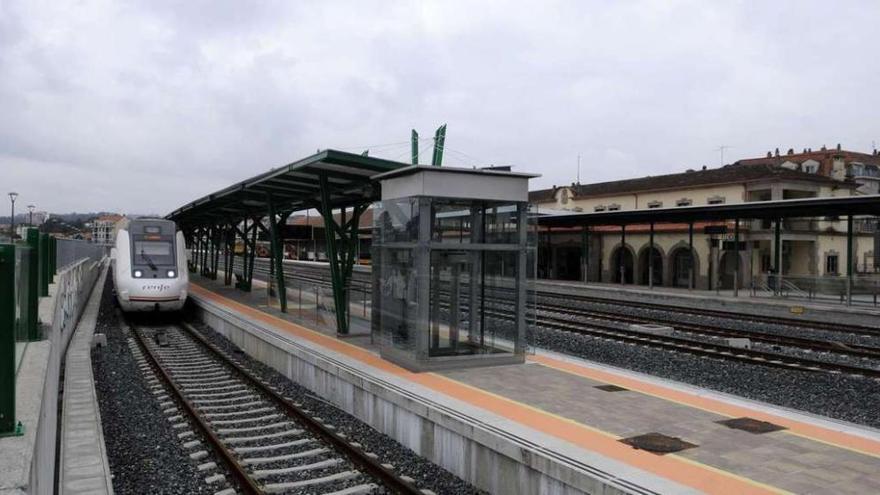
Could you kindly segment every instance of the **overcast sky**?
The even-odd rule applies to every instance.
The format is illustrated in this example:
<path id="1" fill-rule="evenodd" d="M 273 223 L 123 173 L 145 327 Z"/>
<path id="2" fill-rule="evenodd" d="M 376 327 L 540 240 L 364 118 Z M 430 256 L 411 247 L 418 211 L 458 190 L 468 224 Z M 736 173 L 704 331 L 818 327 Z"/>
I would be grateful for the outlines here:
<path id="1" fill-rule="evenodd" d="M 582 183 L 675 172 L 720 163 L 719 146 L 726 145 L 725 162 L 761 155 L 774 148 L 836 146 L 867 152 L 880 137 L 879 2 L 675 2 L 568 2 L 264 1 L 137 1 L 0 0 L 0 189 L 20 192 L 20 203 L 54 211 L 108 210 L 163 213 L 226 185 L 328 147 L 359 152 L 374 145 L 371 154 L 406 161 L 410 128 L 429 139 L 438 125 L 448 122 L 446 166 L 504 165 L 542 174 L 532 188 L 574 182 L 580 153 Z M 423 140 L 424 161 L 430 162 L 430 139 Z"/>

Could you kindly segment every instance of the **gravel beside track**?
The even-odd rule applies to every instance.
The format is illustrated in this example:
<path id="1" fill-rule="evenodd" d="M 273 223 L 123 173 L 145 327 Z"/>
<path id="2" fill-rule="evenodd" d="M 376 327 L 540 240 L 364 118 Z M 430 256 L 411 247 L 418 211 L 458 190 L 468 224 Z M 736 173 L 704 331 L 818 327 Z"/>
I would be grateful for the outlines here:
<path id="1" fill-rule="evenodd" d="M 880 427 L 880 416 L 876 413 L 880 408 L 880 380 L 820 372 L 807 372 L 750 365 L 637 346 L 546 328 L 538 327 L 535 338 L 538 347 L 584 358 L 590 360 L 774 404 L 869 426 Z"/>
<path id="2" fill-rule="evenodd" d="M 431 490 L 438 494 L 475 494 L 484 493 L 442 468 L 419 456 L 389 437 L 375 430 L 361 421 L 311 393 L 310 391 L 288 379 L 273 369 L 249 357 L 236 346 L 207 326 L 199 321 L 190 319 L 190 323 L 208 340 L 236 359 L 253 374 L 275 387 L 281 394 L 294 400 L 329 424 L 333 424 L 337 429 L 364 446 L 364 450 L 377 454 L 381 462 L 393 464 L 397 473 L 411 477 L 419 488 Z"/>
<path id="3" fill-rule="evenodd" d="M 644 308 L 622 305 L 615 305 L 612 301 L 607 302 L 581 301 L 566 299 L 546 299 L 542 296 L 539 300 L 546 300 L 551 303 L 563 301 L 565 305 L 582 309 L 596 309 L 604 311 L 612 311 L 620 314 L 646 317 L 657 316 L 665 318 L 673 318 L 689 322 L 733 329 L 745 329 L 753 331 L 758 331 L 773 335 L 789 336 L 872 346 L 880 348 L 880 337 L 876 336 L 860 335 L 844 332 L 837 332 L 805 326 L 786 325 L 748 320 L 748 315 L 742 315 L 742 319 L 723 318 L 715 316 L 684 314 L 670 310 L 661 310 L 653 308 Z"/>
<path id="4" fill-rule="evenodd" d="M 213 494 L 215 490 L 205 485 L 201 474 L 181 446 L 177 433 L 166 419 L 158 402 L 150 392 L 130 350 L 116 311 L 111 277 L 107 277 L 95 333 L 106 333 L 107 347 L 92 349 L 92 361 L 104 435 L 113 479 L 113 489 L 116 494 Z"/>

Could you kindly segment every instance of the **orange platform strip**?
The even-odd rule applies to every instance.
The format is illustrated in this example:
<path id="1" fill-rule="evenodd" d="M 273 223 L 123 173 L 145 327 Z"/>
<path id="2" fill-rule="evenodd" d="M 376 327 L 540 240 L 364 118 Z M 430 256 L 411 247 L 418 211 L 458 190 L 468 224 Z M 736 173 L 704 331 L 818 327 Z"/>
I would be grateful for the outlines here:
<path id="1" fill-rule="evenodd" d="M 433 373 L 414 373 L 384 360 L 365 349 L 282 319 L 215 293 L 192 282 L 191 291 L 200 297 L 232 309 L 293 336 L 304 339 L 383 371 L 483 409 L 532 429 L 555 437 L 585 449 L 695 489 L 716 494 L 755 494 L 788 493 L 783 490 L 673 454 L 662 456 L 634 449 L 618 441 L 620 437 L 577 422 Z M 762 412 L 604 371 L 545 356 L 531 356 L 529 359 L 541 365 L 595 380 L 626 387 L 634 391 L 723 415 L 734 417 L 747 416 L 773 422 L 787 427 L 790 433 L 875 456 L 880 456 L 880 442 Z"/>

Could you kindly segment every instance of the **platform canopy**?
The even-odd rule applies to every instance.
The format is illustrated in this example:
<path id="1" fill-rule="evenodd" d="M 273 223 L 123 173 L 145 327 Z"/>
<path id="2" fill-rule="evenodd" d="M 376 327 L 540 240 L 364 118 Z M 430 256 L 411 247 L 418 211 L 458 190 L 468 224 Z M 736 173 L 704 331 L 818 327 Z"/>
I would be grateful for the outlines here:
<path id="1" fill-rule="evenodd" d="M 880 195 L 864 195 L 860 196 L 811 198 L 715 205 L 693 206 L 600 212 L 560 214 L 538 216 L 538 225 L 548 227 L 567 227 L 625 225 L 659 223 L 687 223 L 705 221 L 721 221 L 739 219 L 771 219 L 836 216 L 843 217 L 850 215 L 880 215 Z"/>
<path id="2" fill-rule="evenodd" d="M 170 213 L 166 218 L 176 221 L 181 227 L 194 226 L 251 217 L 263 214 L 267 211 L 270 196 L 276 211 L 296 211 L 321 207 L 322 180 L 326 182 L 329 207 L 334 208 L 351 207 L 378 200 L 379 192 L 370 178 L 375 175 L 409 166 L 409 164 L 328 149 L 284 166 L 278 167 L 225 188 L 191 202 Z"/>
<path id="3" fill-rule="evenodd" d="M 317 209 L 323 218 L 327 256 L 330 268 L 337 327 L 339 334 L 348 334 L 348 285 L 354 265 L 360 215 L 381 196 L 374 176 L 409 166 L 409 164 L 328 149 L 237 183 L 187 204 L 169 214 L 166 218 L 175 221 L 184 234 L 192 254 L 190 269 L 212 279 L 218 278 L 219 254 L 223 254 L 224 283 L 230 285 L 235 274 L 237 288 L 247 291 L 251 290 L 258 232 L 267 233 L 270 239 L 270 274 L 275 283 L 281 311 L 286 312 L 287 302 L 283 267 L 284 250 L 280 231 L 292 213 L 300 210 Z M 242 249 L 240 264 L 236 266 L 236 250 L 239 245 Z"/>

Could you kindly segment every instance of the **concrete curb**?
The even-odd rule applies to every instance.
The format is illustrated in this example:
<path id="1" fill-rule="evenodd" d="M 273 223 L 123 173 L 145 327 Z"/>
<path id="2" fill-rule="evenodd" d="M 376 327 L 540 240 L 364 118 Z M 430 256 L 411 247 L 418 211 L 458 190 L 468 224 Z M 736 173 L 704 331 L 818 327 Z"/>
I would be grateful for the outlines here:
<path id="1" fill-rule="evenodd" d="M 112 495 L 113 491 L 111 473 L 105 444 L 90 355 L 91 343 L 97 321 L 107 270 L 105 265 L 80 319 L 66 354 L 61 434 L 58 494 L 78 494 L 83 493 Z"/>

